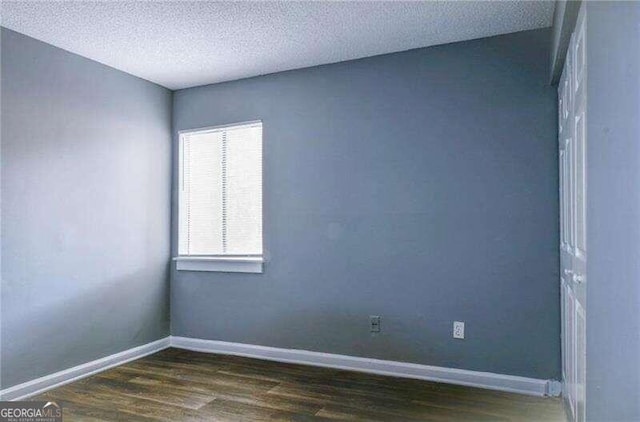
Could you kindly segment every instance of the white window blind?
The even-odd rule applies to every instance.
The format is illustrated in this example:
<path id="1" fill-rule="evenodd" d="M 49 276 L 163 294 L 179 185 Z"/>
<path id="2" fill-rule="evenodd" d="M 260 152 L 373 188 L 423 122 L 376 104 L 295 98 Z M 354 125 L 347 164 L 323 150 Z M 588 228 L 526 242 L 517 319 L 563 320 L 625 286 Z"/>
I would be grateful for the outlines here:
<path id="1" fill-rule="evenodd" d="M 179 256 L 262 256 L 262 126 L 260 122 L 181 133 L 180 137 L 179 226 Z"/>

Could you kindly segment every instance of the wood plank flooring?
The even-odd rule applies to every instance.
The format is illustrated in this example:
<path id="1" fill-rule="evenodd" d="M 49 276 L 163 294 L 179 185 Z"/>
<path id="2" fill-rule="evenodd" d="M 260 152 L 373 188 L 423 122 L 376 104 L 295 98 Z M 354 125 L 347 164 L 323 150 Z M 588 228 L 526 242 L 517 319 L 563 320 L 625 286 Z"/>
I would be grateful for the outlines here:
<path id="1" fill-rule="evenodd" d="M 107 421 L 274 421 L 358 420 L 375 421 L 564 421 L 561 401 L 556 398 L 542 398 L 415 380 L 380 376 L 347 371 L 279 363 L 239 357 L 199 353 L 175 349 L 168 349 L 36 396 L 31 400 L 53 400 L 63 405 L 64 421 L 102 422 Z"/>

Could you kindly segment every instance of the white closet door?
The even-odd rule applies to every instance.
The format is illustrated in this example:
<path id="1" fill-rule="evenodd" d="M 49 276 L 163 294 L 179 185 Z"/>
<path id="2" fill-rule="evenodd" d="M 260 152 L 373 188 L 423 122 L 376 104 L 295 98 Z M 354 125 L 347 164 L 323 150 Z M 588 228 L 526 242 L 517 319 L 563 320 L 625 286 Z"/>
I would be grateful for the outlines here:
<path id="1" fill-rule="evenodd" d="M 586 106 L 587 102 L 586 87 L 587 76 L 586 59 L 586 10 L 582 4 L 575 30 L 572 35 L 563 72 L 558 89 L 560 162 L 559 166 L 561 242 L 562 338 L 563 389 L 570 420 L 578 422 L 586 421 L 586 285 L 587 233 L 586 229 L 587 159 Z"/>

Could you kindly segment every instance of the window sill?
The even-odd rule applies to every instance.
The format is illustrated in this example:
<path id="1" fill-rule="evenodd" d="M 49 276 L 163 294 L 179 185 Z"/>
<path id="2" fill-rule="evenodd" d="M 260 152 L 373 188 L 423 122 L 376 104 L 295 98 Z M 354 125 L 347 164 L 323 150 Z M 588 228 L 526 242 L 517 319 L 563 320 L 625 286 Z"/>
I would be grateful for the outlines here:
<path id="1" fill-rule="evenodd" d="M 204 256 L 181 256 L 173 258 L 176 263 L 176 270 L 183 271 L 227 272 L 254 273 L 263 273 L 263 257 L 224 257 L 218 256 L 214 257 Z"/>

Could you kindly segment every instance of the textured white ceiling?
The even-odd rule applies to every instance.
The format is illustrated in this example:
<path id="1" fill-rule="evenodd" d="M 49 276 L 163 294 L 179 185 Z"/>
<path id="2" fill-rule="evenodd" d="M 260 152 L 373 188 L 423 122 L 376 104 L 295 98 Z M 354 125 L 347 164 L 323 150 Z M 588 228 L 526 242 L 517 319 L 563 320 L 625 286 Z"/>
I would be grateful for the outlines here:
<path id="1" fill-rule="evenodd" d="M 2 0 L 2 25 L 35 38 L 170 88 L 176 89 L 242 78 L 286 70 L 336 62 L 415 48 L 550 26 L 554 5 L 553 1 L 448 1 L 412 2 L 390 1 L 364 2 L 289 2 L 139 1 L 12 1 Z"/>

